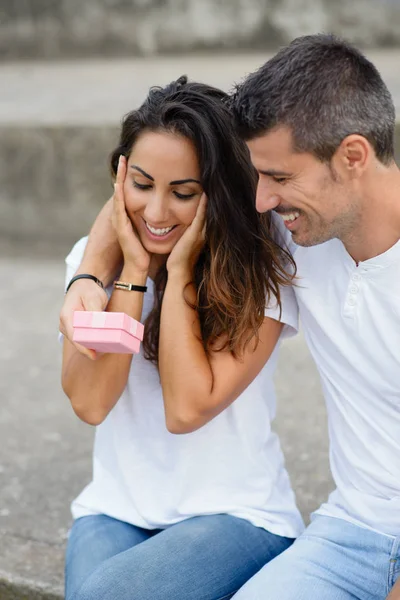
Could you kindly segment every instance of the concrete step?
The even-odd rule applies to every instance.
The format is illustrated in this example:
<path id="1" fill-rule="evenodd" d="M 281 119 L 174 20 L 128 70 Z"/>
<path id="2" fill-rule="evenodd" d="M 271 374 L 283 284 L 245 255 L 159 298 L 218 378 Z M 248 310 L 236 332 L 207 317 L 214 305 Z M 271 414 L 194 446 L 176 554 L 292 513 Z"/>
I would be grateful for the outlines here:
<path id="1" fill-rule="evenodd" d="M 47 258 L 42 251 L 35 256 L 30 247 L 7 245 L 0 239 L 0 279 L 7 284 L 0 286 L 0 305 L 2 314 L 8 317 L 2 321 L 0 356 L 0 600 L 57 600 L 63 597 L 63 561 L 66 539 L 71 520 L 69 509 L 70 502 L 90 480 L 93 428 L 83 424 L 74 415 L 60 385 L 60 367 L 61 349 L 57 338 L 59 309 L 63 299 L 64 266 L 59 244 L 48 248 Z M 328 464 L 326 417 L 317 373 L 302 337 L 298 336 L 283 343 L 276 380 L 279 403 L 275 429 L 279 432 L 294 487 L 298 495 L 299 506 L 305 518 L 325 499 L 332 487 Z"/>
<path id="2" fill-rule="evenodd" d="M 44 63 L 11 63 L 0 65 L 0 80 L 3 84 L 0 99 L 0 235 L 8 235 L 22 239 L 28 236 L 68 242 L 86 232 L 99 208 L 110 195 L 112 190 L 107 161 L 110 152 L 116 144 L 121 117 L 142 101 L 151 85 L 162 85 L 185 73 L 193 79 L 207 82 L 228 90 L 247 73 L 252 71 L 270 56 L 258 53 L 220 56 L 216 59 L 208 55 L 160 58 Z M 400 110 L 400 71 L 398 67 L 400 54 L 399 50 L 371 51 L 367 54 L 379 68 L 394 97 L 396 106 Z M 396 147 L 400 148 L 400 135 L 398 130 Z"/>
<path id="3" fill-rule="evenodd" d="M 366 47 L 395 45 L 400 43 L 400 7 L 396 0 L 381 2 L 366 0 L 351 3 L 326 0 L 287 0 L 280 2 L 273 0 L 248 0 L 244 2 L 236 0 L 145 0 L 54 0 L 50 1 L 0 0 L 0 57 L 60 59 L 64 57 L 153 55 L 175 52 L 185 53 L 206 49 L 210 52 L 220 50 L 271 48 L 287 43 L 295 37 L 317 31 L 332 31 Z"/>
<path id="4" fill-rule="evenodd" d="M 396 0 L 381 2 L 363 0 L 351 4 L 326 0 L 287 0 L 280 2 L 273 0 L 250 0 L 243 2 L 236 0 L 115 0 L 60 0 L 28 2 L 24 0 L 0 0 L 0 58 L 45 58 L 51 60 L 69 57 L 98 56 L 145 56 L 175 52 L 184 53 L 205 49 L 209 51 L 242 49 L 271 48 L 287 43 L 295 37 L 317 31 L 332 31 L 366 47 L 395 45 L 400 43 L 400 7 Z"/>

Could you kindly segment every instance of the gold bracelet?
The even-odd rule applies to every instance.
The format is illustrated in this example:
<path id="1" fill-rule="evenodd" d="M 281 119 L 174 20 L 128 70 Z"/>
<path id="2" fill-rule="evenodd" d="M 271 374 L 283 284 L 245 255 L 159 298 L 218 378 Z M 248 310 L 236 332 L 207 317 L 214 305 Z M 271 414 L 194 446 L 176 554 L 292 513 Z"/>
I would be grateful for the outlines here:
<path id="1" fill-rule="evenodd" d="M 130 291 L 135 291 L 144 293 L 147 292 L 147 286 L 143 286 L 137 285 L 134 284 L 121 281 L 115 281 L 114 284 L 114 288 L 119 290 Z"/>

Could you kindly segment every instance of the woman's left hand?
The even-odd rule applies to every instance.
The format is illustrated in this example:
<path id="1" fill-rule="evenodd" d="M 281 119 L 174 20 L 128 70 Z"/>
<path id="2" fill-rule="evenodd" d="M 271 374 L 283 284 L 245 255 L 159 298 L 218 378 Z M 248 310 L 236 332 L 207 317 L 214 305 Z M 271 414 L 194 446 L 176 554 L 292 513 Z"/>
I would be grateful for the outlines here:
<path id="1" fill-rule="evenodd" d="M 193 270 L 202 248 L 203 248 L 205 239 L 205 230 L 207 199 L 205 194 L 203 193 L 200 200 L 195 217 L 191 224 L 186 230 L 173 249 L 167 260 L 166 266 L 169 274 L 179 274 L 191 279 L 193 275 Z"/>

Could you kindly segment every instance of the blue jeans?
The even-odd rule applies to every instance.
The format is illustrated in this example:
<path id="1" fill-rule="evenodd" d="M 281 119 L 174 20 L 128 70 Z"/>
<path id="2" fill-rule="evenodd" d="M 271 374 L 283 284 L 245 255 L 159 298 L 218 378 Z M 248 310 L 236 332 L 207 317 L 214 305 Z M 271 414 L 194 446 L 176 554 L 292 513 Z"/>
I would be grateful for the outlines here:
<path id="1" fill-rule="evenodd" d="M 226 515 L 201 516 L 182 521 L 163 530 L 148 531 L 103 515 L 82 517 L 75 521 L 69 536 L 66 559 L 66 600 L 220 600 L 230 598 L 242 585 L 268 562 L 290 546 L 294 540 L 273 534 L 242 519 Z"/>
<path id="2" fill-rule="evenodd" d="M 400 573 L 400 538 L 390 537 L 352 524 L 340 519 L 316 515 L 312 523 L 288 550 L 262 569 L 234 596 L 235 600 L 384 600 L 396 581 Z"/>

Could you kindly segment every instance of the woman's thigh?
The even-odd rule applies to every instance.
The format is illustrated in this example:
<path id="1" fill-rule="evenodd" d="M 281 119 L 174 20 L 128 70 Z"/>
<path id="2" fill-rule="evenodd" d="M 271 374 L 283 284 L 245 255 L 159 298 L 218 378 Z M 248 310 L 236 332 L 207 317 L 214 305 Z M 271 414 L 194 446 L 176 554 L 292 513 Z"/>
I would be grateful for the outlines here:
<path id="1" fill-rule="evenodd" d="M 139 545 L 110 559 L 87 580 L 74 600 L 105 600 L 111 597 L 115 600 L 218 600 L 230 598 L 241 586 L 270 560 L 291 545 L 292 540 L 274 535 L 263 529 L 255 527 L 245 520 L 225 515 L 215 515 L 189 519 L 166 529 Z"/>
<path id="2" fill-rule="evenodd" d="M 68 538 L 65 569 L 65 599 L 69 600 L 89 576 L 108 559 L 148 539 L 153 533 L 104 515 L 94 515 L 77 519 L 73 524 Z"/>

